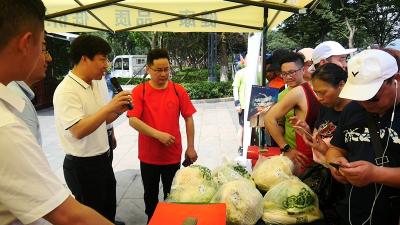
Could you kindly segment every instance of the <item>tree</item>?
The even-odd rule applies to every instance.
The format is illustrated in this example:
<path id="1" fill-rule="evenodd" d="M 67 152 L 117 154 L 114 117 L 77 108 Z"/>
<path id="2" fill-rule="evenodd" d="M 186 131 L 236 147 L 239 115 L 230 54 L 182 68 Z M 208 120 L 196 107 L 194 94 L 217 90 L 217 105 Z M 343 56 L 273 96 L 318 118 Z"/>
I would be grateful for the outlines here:
<path id="1" fill-rule="evenodd" d="M 400 0 L 366 0 L 363 7 L 364 8 L 363 13 L 365 20 L 365 26 L 369 33 L 373 38 L 375 43 L 382 47 L 385 46 L 394 40 L 400 37 Z"/>
<path id="2" fill-rule="evenodd" d="M 314 47 L 319 43 L 326 40 L 334 40 L 350 47 L 359 47 L 363 48 L 375 43 L 385 47 L 387 44 L 400 36 L 399 30 L 400 26 L 399 18 L 400 16 L 400 1 L 396 0 L 321 0 L 317 8 L 304 15 L 295 14 L 282 25 L 279 28 L 285 35 L 291 39 L 296 41 L 301 47 Z"/>
<path id="3" fill-rule="evenodd" d="M 177 33 L 167 32 L 169 33 L 164 33 L 163 44 L 168 50 L 170 54 L 170 58 L 177 64 L 181 71 L 185 65 L 193 68 L 205 68 L 207 61 L 207 33 Z"/>
<path id="4" fill-rule="evenodd" d="M 338 17 L 332 9 L 331 4 L 329 0 L 321 0 L 317 8 L 312 11 L 305 14 L 294 14 L 289 18 L 281 25 L 277 28 L 281 31 L 290 39 L 298 44 L 297 48 L 310 47 L 315 47 L 319 43 L 331 38 L 332 32 L 337 25 L 338 21 Z"/>
<path id="5" fill-rule="evenodd" d="M 110 56 L 113 57 L 117 55 L 131 55 L 146 54 L 151 47 L 151 43 L 145 34 L 141 34 L 141 32 L 121 32 L 117 33 L 101 32 L 97 32 L 93 35 L 97 35 L 105 39 L 110 45 L 112 49 Z"/>
<path id="6" fill-rule="evenodd" d="M 221 33 L 220 38 L 221 39 L 220 46 L 222 46 L 218 49 L 220 49 L 219 55 L 220 67 L 220 81 L 228 81 L 228 52 L 227 45 L 226 34 L 225 33 Z"/>
<path id="7" fill-rule="evenodd" d="M 290 38 L 287 37 L 283 32 L 278 30 L 279 31 L 268 31 L 267 34 L 267 44 L 266 42 L 267 49 L 270 53 L 271 52 L 277 49 L 282 48 L 294 49 L 299 47 L 299 43 L 296 42 Z"/>

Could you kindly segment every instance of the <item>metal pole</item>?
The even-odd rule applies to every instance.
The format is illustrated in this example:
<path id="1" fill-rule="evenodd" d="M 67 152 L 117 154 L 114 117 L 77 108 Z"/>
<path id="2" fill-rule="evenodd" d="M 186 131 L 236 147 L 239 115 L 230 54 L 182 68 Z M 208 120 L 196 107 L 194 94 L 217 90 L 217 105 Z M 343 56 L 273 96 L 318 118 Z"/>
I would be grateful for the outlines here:
<path id="1" fill-rule="evenodd" d="M 262 59 L 261 61 L 262 65 L 262 86 L 266 86 L 266 77 L 265 79 L 266 71 L 265 58 L 267 51 L 267 46 L 266 48 L 267 40 L 268 22 L 268 8 L 264 7 L 264 16 L 263 29 L 261 49 Z"/>
<path id="2" fill-rule="evenodd" d="M 215 33 L 209 33 L 208 36 L 208 81 L 212 82 L 216 82 L 217 81 L 216 72 L 217 51 L 217 34 Z"/>

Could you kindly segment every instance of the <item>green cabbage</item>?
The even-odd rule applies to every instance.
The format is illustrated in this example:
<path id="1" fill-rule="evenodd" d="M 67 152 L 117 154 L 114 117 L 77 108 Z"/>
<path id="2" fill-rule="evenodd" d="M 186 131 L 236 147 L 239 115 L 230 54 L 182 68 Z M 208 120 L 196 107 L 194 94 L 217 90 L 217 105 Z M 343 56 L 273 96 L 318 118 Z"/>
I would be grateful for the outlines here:
<path id="1" fill-rule="evenodd" d="M 254 225 L 261 217 L 263 213 L 263 198 L 260 192 L 257 190 L 252 182 L 246 179 L 238 179 L 240 180 L 233 181 L 226 183 L 220 188 L 211 201 L 217 203 L 226 203 L 226 208 L 227 224 L 236 225 Z"/>
<path id="2" fill-rule="evenodd" d="M 253 170 L 252 177 L 257 186 L 260 190 L 267 191 L 274 185 L 288 179 L 292 174 L 294 168 L 294 164 L 289 158 L 285 156 L 280 155 L 278 156 L 274 156 L 266 158 L 264 157 L 259 158 Z"/>
<path id="3" fill-rule="evenodd" d="M 264 208 L 263 219 L 266 223 L 279 224 L 288 224 L 309 223 L 319 219 L 322 217 L 318 204 L 318 197 L 310 188 L 296 177 L 292 176 L 287 180 L 273 186 L 266 194 L 264 198 Z"/>
<path id="4" fill-rule="evenodd" d="M 236 164 L 229 163 L 225 163 L 225 164 L 213 170 L 212 175 L 215 182 L 217 184 L 220 186 L 228 182 L 240 179 L 244 179 L 250 181 L 254 183 L 251 178 L 251 176 L 246 170 L 243 166 Z"/>
<path id="5" fill-rule="evenodd" d="M 202 203 L 208 203 L 216 192 L 216 186 L 213 180 L 211 175 L 211 171 L 206 167 L 198 165 L 190 165 L 192 166 L 182 168 L 176 173 L 172 183 L 171 190 L 170 194 L 168 196 L 167 201 L 171 202 Z"/>

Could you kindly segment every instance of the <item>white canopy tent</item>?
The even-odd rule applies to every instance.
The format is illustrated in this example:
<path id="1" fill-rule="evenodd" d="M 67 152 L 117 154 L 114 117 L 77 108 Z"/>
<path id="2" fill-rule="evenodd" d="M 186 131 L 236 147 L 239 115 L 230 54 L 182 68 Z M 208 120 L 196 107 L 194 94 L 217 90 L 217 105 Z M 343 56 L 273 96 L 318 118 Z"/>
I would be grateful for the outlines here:
<path id="1" fill-rule="evenodd" d="M 242 0 L 106 0 L 102 1 L 96 0 L 42 0 L 47 8 L 46 25 L 47 32 L 85 32 L 98 30 L 111 32 L 132 31 L 154 31 L 185 32 L 251 32 L 262 31 L 266 26 L 271 29 L 275 27 L 295 12 L 304 11 L 304 7 L 313 0 L 274 0 L 264 1 Z M 263 18 L 267 18 L 266 22 Z"/>

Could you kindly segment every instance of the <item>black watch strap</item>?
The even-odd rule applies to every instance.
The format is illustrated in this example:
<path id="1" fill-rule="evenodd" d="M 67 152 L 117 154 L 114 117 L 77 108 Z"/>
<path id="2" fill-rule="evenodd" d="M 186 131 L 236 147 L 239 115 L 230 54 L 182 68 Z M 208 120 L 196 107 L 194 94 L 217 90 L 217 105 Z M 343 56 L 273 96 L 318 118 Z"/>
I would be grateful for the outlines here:
<path id="1" fill-rule="evenodd" d="M 289 144 L 285 144 L 283 148 L 280 149 L 282 153 L 283 152 L 288 152 L 290 149 L 290 145 Z"/>

